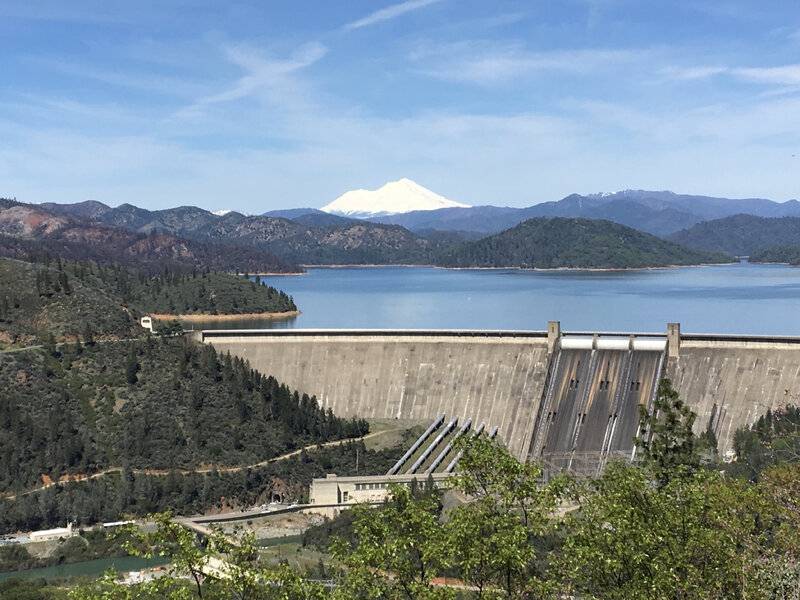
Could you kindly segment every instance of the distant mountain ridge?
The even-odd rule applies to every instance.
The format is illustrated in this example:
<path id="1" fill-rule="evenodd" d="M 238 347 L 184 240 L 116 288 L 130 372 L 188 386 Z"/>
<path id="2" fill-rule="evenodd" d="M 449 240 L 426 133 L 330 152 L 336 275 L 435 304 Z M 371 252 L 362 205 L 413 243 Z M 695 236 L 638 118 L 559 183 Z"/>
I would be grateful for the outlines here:
<path id="1" fill-rule="evenodd" d="M 395 225 L 375 223 L 333 215 L 315 209 L 278 211 L 292 215 L 294 219 L 272 216 L 248 216 L 232 211 L 220 216 L 200 208 L 189 206 L 153 211 L 126 204 L 114 208 L 98 203 L 47 205 L 49 210 L 44 211 L 41 205 L 24 205 L 50 215 L 42 220 L 61 227 L 66 219 L 80 222 L 84 228 L 96 227 L 127 231 L 140 236 L 168 236 L 202 244 L 224 244 L 275 257 L 289 264 L 359 264 L 430 263 L 434 250 L 453 240 L 431 240 Z M 14 218 L 8 226 L 20 229 L 21 220 Z M 3 229 L 0 214 L 0 234 Z"/>
<path id="2" fill-rule="evenodd" d="M 682 244 L 701 252 L 722 251 L 732 254 L 749 254 L 770 245 L 795 245 L 795 234 L 772 230 L 757 240 L 763 219 L 800 219 L 800 202 L 791 201 L 780 203 L 758 198 L 733 200 L 660 191 L 627 190 L 609 194 L 571 195 L 559 200 L 522 208 L 487 206 L 464 207 L 458 206 L 361 219 L 333 214 L 314 208 L 285 209 L 249 216 L 233 211 L 217 214 L 197 207 L 185 206 L 153 211 L 126 204 L 113 208 L 96 201 L 67 204 L 26 205 L 10 199 L 0 200 L 0 233 L 26 239 L 47 239 L 49 243 L 72 243 L 65 232 L 72 231 L 73 238 L 94 237 L 94 244 L 103 234 L 114 240 L 113 252 L 122 251 L 119 229 L 137 235 L 126 242 L 142 248 L 144 237 L 150 237 L 148 255 L 165 257 L 191 244 L 225 245 L 268 254 L 288 264 L 433 264 L 458 246 L 506 231 L 529 219 L 556 218 L 594 220 L 621 225 Z M 743 215 L 744 225 L 734 226 L 735 220 L 717 225 L 704 225 L 713 216 L 742 208 L 769 216 Z"/>
<path id="3" fill-rule="evenodd" d="M 87 207 L 94 212 L 98 207 L 88 207 L 84 202 L 77 205 L 63 205 L 51 212 L 41 206 L 9 201 L 0 201 L 0 256 L 28 260 L 32 257 L 46 254 L 72 260 L 90 260 L 102 263 L 115 262 L 140 266 L 160 272 L 164 267 L 190 269 L 208 269 L 228 271 L 271 272 L 298 272 L 302 270 L 268 251 L 248 245 L 238 245 L 225 240 L 218 242 L 186 238 L 164 229 L 141 231 L 106 224 L 85 217 Z M 131 211 L 127 206 L 122 213 L 141 215 L 142 208 Z M 73 208 L 76 216 L 69 215 Z M 112 209 L 102 214 L 111 214 Z"/>
<path id="4" fill-rule="evenodd" d="M 514 226 L 527 219 L 538 217 L 559 217 L 605 219 L 652 234 L 664 237 L 703 221 L 744 213 L 765 217 L 800 216 L 800 202 L 793 200 L 781 203 L 759 198 L 745 199 L 733 199 L 681 194 L 665 191 L 626 190 L 614 193 L 585 195 L 573 194 L 557 201 L 545 202 L 525 208 L 482 206 L 410 212 L 404 214 L 377 216 L 369 220 L 401 225 L 413 231 L 424 229 L 473 231 L 488 234 L 495 233 Z"/>

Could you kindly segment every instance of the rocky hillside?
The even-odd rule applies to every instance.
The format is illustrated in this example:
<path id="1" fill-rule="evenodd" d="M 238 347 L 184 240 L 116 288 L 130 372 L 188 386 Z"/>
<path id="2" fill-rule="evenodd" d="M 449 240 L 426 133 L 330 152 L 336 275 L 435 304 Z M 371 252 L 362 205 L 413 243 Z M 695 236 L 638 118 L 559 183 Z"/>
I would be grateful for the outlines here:
<path id="1" fill-rule="evenodd" d="M 67 220 L 77 214 L 94 214 L 90 222 L 98 226 L 111 226 L 116 230 L 122 229 L 138 234 L 179 236 L 187 240 L 205 243 L 221 243 L 258 248 L 291 263 L 315 264 L 428 263 L 441 244 L 412 233 L 403 227 L 343 218 L 318 212 L 311 214 L 298 214 L 296 220 L 266 216 L 247 216 L 234 212 L 219 216 L 196 207 L 182 207 L 158 211 L 149 211 L 129 205 L 103 209 L 82 204 L 59 205 L 52 218 Z"/>
<path id="2" fill-rule="evenodd" d="M 442 253 L 438 260 L 439 265 L 451 267 L 511 267 L 534 268 L 635 268 L 725 262 L 731 260 L 724 255 L 691 250 L 656 237 L 609 221 L 561 218 L 538 218 L 526 221 L 515 227 L 498 234 L 472 242 L 468 242 Z"/>
<path id="3" fill-rule="evenodd" d="M 149 234 L 117 226 L 111 226 L 71 214 L 62 207 L 54 213 L 39 206 L 6 201 L 0 205 L 0 256 L 26 259 L 46 253 L 66 259 L 128 264 L 160 270 L 165 267 L 257 272 L 298 272 L 302 269 L 277 257 L 264 248 L 258 248 L 246 243 L 235 244 L 227 240 L 216 242 L 180 237 L 163 229 L 152 229 Z M 78 210 L 83 213 L 86 207 L 82 203 Z"/>

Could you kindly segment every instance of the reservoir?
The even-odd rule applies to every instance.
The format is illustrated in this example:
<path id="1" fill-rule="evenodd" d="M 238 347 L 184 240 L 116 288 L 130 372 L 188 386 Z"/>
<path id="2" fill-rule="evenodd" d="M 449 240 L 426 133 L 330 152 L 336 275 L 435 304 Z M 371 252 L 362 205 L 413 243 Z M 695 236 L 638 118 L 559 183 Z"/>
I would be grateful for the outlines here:
<path id="1" fill-rule="evenodd" d="M 625 271 L 529 271 L 509 269 L 487 270 L 452 270 L 423 267 L 310 268 L 305 275 L 265 277 L 261 280 L 291 294 L 303 314 L 288 321 L 245 320 L 221 323 L 195 323 L 194 328 L 376 328 L 399 329 L 430 328 L 503 329 L 545 329 L 547 320 L 560 320 L 565 330 L 583 330 L 663 332 L 668 321 L 680 322 L 685 332 L 800 335 L 800 267 L 741 263 L 730 265 Z"/>

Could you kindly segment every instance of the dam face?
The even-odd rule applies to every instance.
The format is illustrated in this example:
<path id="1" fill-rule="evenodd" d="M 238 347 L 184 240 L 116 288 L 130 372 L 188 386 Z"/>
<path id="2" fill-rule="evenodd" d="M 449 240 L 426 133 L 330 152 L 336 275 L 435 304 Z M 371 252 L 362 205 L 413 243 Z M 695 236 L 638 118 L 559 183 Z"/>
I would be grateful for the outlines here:
<path id="1" fill-rule="evenodd" d="M 203 341 L 213 344 L 218 351 L 230 353 L 249 360 L 252 367 L 294 388 L 315 396 L 320 404 L 340 416 L 408 420 L 430 421 L 442 414 L 499 426 L 499 434 L 512 452 L 519 456 L 527 455 L 530 437 L 548 370 L 547 339 L 545 333 L 397 332 L 392 333 L 332 331 L 328 332 L 271 331 L 232 331 L 202 332 Z"/>
<path id="2" fill-rule="evenodd" d="M 557 323 L 551 323 L 548 332 L 450 331 L 228 330 L 198 332 L 201 341 L 248 360 L 252 367 L 312 396 L 337 415 L 428 422 L 442 414 L 498 428 L 498 435 L 517 458 L 540 461 L 549 472 L 564 469 L 594 475 L 611 458 L 631 458 L 635 452 L 633 440 L 638 433 L 639 407 L 652 404 L 660 378 L 669 377 L 683 400 L 697 413 L 696 433 L 712 428 L 718 437 L 720 454 L 730 453 L 736 428 L 750 424 L 769 409 L 800 402 L 800 338 L 779 338 L 702 335 L 682 335 L 674 324 L 666 334 L 562 334 Z"/>

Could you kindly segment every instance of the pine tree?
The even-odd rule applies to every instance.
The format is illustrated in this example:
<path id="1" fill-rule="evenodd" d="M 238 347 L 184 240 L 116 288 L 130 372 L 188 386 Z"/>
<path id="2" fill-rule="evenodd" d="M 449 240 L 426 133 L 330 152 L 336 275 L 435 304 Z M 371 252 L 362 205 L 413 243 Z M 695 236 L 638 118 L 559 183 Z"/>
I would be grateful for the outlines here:
<path id="1" fill-rule="evenodd" d="M 138 362 L 138 358 L 135 345 L 131 345 L 126 364 L 126 379 L 129 385 L 135 385 L 138 381 L 138 373 L 140 366 Z"/>
<path id="2" fill-rule="evenodd" d="M 641 459 L 645 466 L 651 469 L 659 486 L 664 486 L 675 476 L 684 473 L 693 473 L 699 468 L 700 460 L 696 438 L 693 432 L 693 426 L 696 416 L 680 398 L 678 392 L 674 390 L 669 379 L 662 379 L 659 384 L 655 401 L 651 412 L 644 407 L 640 407 L 640 427 L 641 435 L 634 441 L 641 452 Z"/>
<path id="3" fill-rule="evenodd" d="M 83 327 L 83 331 L 82 336 L 84 345 L 89 346 L 94 346 L 95 343 L 92 330 L 88 322 L 84 322 Z"/>

